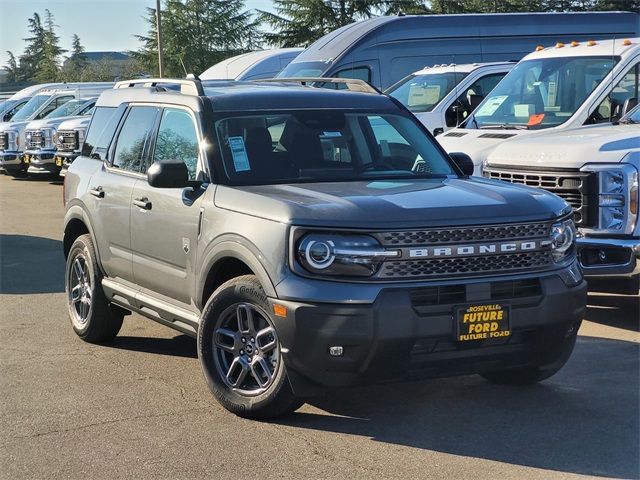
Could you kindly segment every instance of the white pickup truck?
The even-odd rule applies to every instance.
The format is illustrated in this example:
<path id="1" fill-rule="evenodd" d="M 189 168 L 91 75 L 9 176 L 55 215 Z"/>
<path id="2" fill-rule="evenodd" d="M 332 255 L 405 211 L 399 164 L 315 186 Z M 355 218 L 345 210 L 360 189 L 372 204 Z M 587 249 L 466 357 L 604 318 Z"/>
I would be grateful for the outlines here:
<path id="1" fill-rule="evenodd" d="M 488 156 L 485 162 L 483 175 L 489 178 L 541 188 L 556 194 L 572 205 L 578 233 L 578 258 L 588 280 L 606 280 L 608 286 L 625 293 L 638 294 L 640 283 L 640 227 L 638 207 L 639 203 L 640 145 L 640 106 L 636 106 L 617 123 L 586 126 L 574 129 L 540 133 L 500 143 Z"/>
<path id="2" fill-rule="evenodd" d="M 430 132 L 436 135 L 457 126 L 465 120 L 487 95 L 514 66 L 517 62 L 495 62 L 486 63 L 435 65 L 410 74 L 384 92 L 404 104 L 427 128 Z"/>
<path id="3" fill-rule="evenodd" d="M 500 143 L 544 131 L 548 134 L 591 124 L 616 122 L 630 109 L 628 104 L 639 97 L 640 81 L 640 38 L 631 38 L 556 45 L 548 48 L 542 48 L 526 56 L 514 67 L 459 128 L 452 129 L 437 137 L 440 144 L 449 152 L 464 152 L 472 158 L 475 166 L 474 173 L 480 176 L 483 162 Z M 524 144 L 517 144 L 523 146 L 516 152 L 525 156 L 529 152 Z M 514 159 L 515 165 L 524 162 Z M 510 151 L 516 153 L 515 145 Z"/>

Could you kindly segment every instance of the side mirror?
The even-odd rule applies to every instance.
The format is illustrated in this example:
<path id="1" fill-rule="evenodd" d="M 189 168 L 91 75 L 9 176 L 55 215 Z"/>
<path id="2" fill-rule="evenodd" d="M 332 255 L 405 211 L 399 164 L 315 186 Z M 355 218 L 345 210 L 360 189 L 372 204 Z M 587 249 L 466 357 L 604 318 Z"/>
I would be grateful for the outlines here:
<path id="1" fill-rule="evenodd" d="M 189 173 L 186 164 L 180 160 L 174 159 L 168 159 L 155 162 L 147 169 L 147 180 L 150 186 L 157 188 L 176 188 L 195 187 L 200 186 L 202 182 L 189 180 Z"/>
<path id="2" fill-rule="evenodd" d="M 463 174 L 468 176 L 473 175 L 474 171 L 474 164 L 471 158 L 467 154 L 460 152 L 452 152 L 454 153 L 449 153 L 449 155 L 460 169 L 462 170 Z"/>

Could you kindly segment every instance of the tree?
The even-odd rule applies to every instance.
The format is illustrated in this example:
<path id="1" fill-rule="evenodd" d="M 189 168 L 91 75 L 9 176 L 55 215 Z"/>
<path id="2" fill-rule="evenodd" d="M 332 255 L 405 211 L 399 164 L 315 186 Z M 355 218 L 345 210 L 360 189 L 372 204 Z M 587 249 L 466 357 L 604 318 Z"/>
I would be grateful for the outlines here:
<path id="1" fill-rule="evenodd" d="M 261 38 L 257 22 L 253 21 L 249 12 L 243 11 L 243 0 L 165 0 L 161 14 L 165 71 L 166 76 L 184 76 L 185 72 L 192 73 L 199 73 L 227 57 L 257 49 L 261 42 Z M 150 26 L 147 36 L 136 36 L 144 45 L 138 52 L 127 52 L 134 58 L 142 62 L 150 73 L 157 75 L 159 71 L 158 62 L 156 10 L 148 7 L 146 20 Z"/>
<path id="2" fill-rule="evenodd" d="M 54 24 L 53 15 L 47 8 L 45 12 L 46 17 L 45 28 L 43 32 L 43 54 L 42 58 L 38 64 L 38 70 L 33 78 L 39 83 L 52 82 L 58 80 L 60 72 L 60 56 L 67 51 L 59 46 L 60 41 L 53 28 L 58 26 Z"/>
<path id="3" fill-rule="evenodd" d="M 401 12 L 408 14 L 430 13 L 421 0 L 352 0 L 274 0 L 276 14 L 259 10 L 259 21 L 267 24 L 273 29 L 273 33 L 266 33 L 264 37 L 267 44 L 279 47 L 302 47 L 306 46 L 330 32 L 336 29 L 359 20 L 370 18 L 377 15 L 386 15 L 397 14 Z"/>
<path id="4" fill-rule="evenodd" d="M 61 80 L 68 82 L 75 81 L 79 81 L 84 72 L 88 66 L 88 61 L 86 56 L 84 53 L 85 49 L 81 44 L 78 35 L 74 34 L 72 38 L 72 48 L 71 55 L 67 57 L 61 69 L 60 74 Z"/>
<path id="5" fill-rule="evenodd" d="M 14 55 L 11 51 L 7 51 L 8 57 L 8 65 L 4 67 L 7 72 L 7 82 L 12 83 L 18 81 L 19 77 L 19 69 L 17 61 Z"/>
<path id="6" fill-rule="evenodd" d="M 38 66 L 44 56 L 44 29 L 42 26 L 40 17 L 38 13 L 34 13 L 32 18 L 28 19 L 29 27 L 29 31 L 32 36 L 28 38 L 23 39 L 27 44 L 23 53 L 18 60 L 18 81 L 28 80 L 34 77 L 38 70 Z"/>

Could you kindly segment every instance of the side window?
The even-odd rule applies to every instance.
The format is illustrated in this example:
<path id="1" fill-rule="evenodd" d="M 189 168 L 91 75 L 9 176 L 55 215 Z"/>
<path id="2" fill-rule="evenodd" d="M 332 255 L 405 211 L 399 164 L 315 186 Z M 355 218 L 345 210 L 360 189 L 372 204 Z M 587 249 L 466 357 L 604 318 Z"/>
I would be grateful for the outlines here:
<path id="1" fill-rule="evenodd" d="M 640 64 L 635 64 L 614 87 L 610 95 L 605 98 L 596 109 L 592 115 L 593 119 L 597 122 L 603 122 L 616 121 L 621 117 L 625 102 L 629 99 L 638 99 L 639 91 Z"/>
<path id="2" fill-rule="evenodd" d="M 356 67 L 343 70 L 337 72 L 335 76 L 339 78 L 343 78 L 358 79 L 371 83 L 371 70 L 367 67 Z M 341 89 L 345 89 L 348 87 L 341 85 L 338 87 Z"/>
<path id="3" fill-rule="evenodd" d="M 158 109 L 157 107 L 143 106 L 134 106 L 130 110 L 120 131 L 115 148 L 113 157 L 112 166 L 114 167 L 133 172 L 141 172 L 142 165 L 146 142 L 153 127 Z"/>
<path id="4" fill-rule="evenodd" d="M 172 108 L 166 108 L 163 113 L 158 133 L 157 140 L 153 156 L 153 162 L 166 159 L 178 159 L 183 161 L 187 165 L 190 180 L 195 180 L 198 162 L 199 152 L 199 147 L 198 136 L 195 124 L 193 118 L 187 110 Z"/>
<path id="5" fill-rule="evenodd" d="M 97 107 L 94 112 L 88 129 L 86 138 L 82 147 L 82 155 L 100 160 L 105 160 L 107 151 L 120 119 L 127 105 L 123 105 L 117 109 L 118 114 L 116 115 L 116 109 L 112 107 Z"/>

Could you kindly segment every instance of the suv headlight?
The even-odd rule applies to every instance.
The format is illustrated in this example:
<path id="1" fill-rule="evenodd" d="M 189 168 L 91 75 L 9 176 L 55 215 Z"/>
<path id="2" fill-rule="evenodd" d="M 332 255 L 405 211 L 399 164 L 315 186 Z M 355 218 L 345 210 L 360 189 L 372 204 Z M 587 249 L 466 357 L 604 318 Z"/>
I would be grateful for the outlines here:
<path id="1" fill-rule="evenodd" d="M 306 271 L 315 274 L 325 275 L 360 276 L 366 277 L 374 275 L 387 257 L 396 257 L 400 256 L 400 251 L 386 251 L 374 237 L 363 235 L 354 235 L 327 233 L 312 233 L 304 236 L 298 240 L 296 251 L 298 261 Z"/>
<path id="2" fill-rule="evenodd" d="M 586 166 L 581 170 L 595 172 L 598 176 L 598 221 L 596 226 L 598 233 L 617 234 L 633 234 L 638 218 L 638 170 L 631 164 L 602 165 L 592 164 Z"/>
<path id="3" fill-rule="evenodd" d="M 569 219 L 552 225 L 550 233 L 551 241 L 551 247 L 553 260 L 557 263 L 561 262 L 572 254 L 576 236 L 575 231 L 575 226 L 573 221 Z"/>

